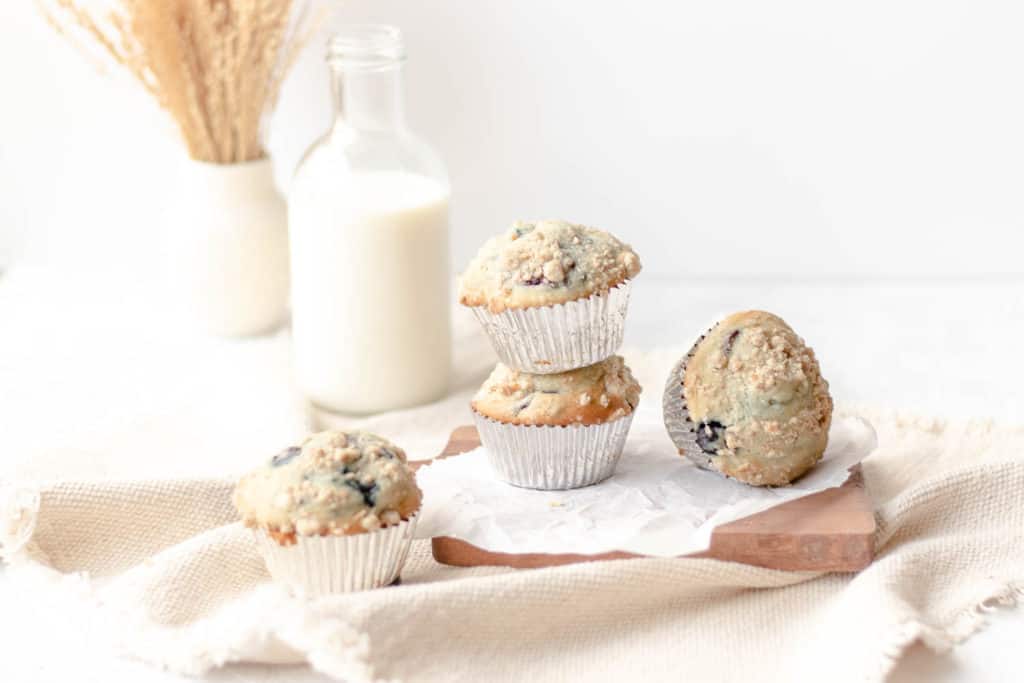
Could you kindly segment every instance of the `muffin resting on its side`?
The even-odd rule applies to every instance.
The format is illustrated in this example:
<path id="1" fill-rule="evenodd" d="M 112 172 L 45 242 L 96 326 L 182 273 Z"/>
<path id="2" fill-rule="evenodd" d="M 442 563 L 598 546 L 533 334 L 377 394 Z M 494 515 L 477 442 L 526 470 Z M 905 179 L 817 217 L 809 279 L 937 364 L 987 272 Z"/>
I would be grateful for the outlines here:
<path id="1" fill-rule="evenodd" d="M 300 445 L 283 450 L 258 469 L 242 478 L 235 489 L 234 501 L 246 526 L 263 529 L 283 546 L 295 543 L 297 536 L 334 536 L 363 533 L 394 525 L 409 518 L 420 508 L 421 494 L 403 450 L 377 435 L 360 431 L 325 431 L 310 436 Z"/>
<path id="2" fill-rule="evenodd" d="M 690 422 L 700 464 L 752 485 L 785 485 L 798 478 L 820 460 L 827 444 L 832 412 L 832 400 L 813 351 L 780 317 L 761 311 L 749 311 L 730 315 L 715 326 L 694 347 L 685 361 L 682 386 L 675 389 Z"/>
<path id="3" fill-rule="evenodd" d="M 608 233 L 596 229 L 557 220 L 543 220 L 534 222 L 518 221 L 505 233 L 489 240 L 480 250 L 460 279 L 459 302 L 468 306 L 486 306 L 493 314 L 508 309 L 555 305 L 588 297 L 608 290 L 637 275 L 641 268 L 640 260 L 630 247 Z"/>
<path id="4" fill-rule="evenodd" d="M 620 356 L 613 356 L 597 364 L 557 374 L 533 375 L 498 365 L 472 401 L 473 415 L 490 464 L 499 478 L 513 485 L 544 490 L 570 489 L 595 484 L 611 476 L 621 455 L 641 390 Z"/>
<path id="5" fill-rule="evenodd" d="M 527 425 L 592 425 L 611 421 L 632 413 L 639 401 L 641 388 L 620 356 L 614 356 L 591 366 L 560 373 L 542 375 L 520 372 L 499 363 L 473 399 L 471 406 L 477 413 L 494 420 L 508 424 Z"/>

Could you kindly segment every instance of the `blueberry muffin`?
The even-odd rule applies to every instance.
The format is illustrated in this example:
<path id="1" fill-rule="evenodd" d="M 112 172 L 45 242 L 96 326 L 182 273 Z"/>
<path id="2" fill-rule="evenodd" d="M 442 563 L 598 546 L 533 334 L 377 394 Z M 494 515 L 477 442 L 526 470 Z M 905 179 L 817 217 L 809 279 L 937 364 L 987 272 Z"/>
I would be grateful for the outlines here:
<path id="1" fill-rule="evenodd" d="M 561 373 L 541 375 L 521 372 L 500 364 L 494 370 L 473 399 L 471 405 L 474 411 L 486 417 L 506 424 L 559 426 L 600 424 L 621 418 L 633 412 L 639 402 L 641 388 L 620 356 L 612 357 L 591 366 Z"/>
<path id="2" fill-rule="evenodd" d="M 833 404 L 813 351 L 780 317 L 761 311 L 748 311 L 730 315 L 711 329 L 681 362 L 667 384 L 665 399 L 666 423 L 681 451 L 703 466 L 757 487 L 786 485 L 802 475 L 821 459 L 827 444 Z"/>
<path id="3" fill-rule="evenodd" d="M 642 390 L 621 357 L 614 356 L 596 364 L 563 373 L 538 375 L 521 372 L 499 364 L 472 400 L 471 405 L 482 443 L 492 467 L 499 478 L 514 485 L 547 490 L 577 488 L 599 482 L 611 476 L 621 455 Z"/>
<path id="4" fill-rule="evenodd" d="M 459 302 L 470 307 L 486 331 L 502 364 L 530 373 L 556 373 L 594 364 L 614 354 L 621 344 L 631 281 L 641 270 L 640 260 L 630 247 L 606 232 L 561 221 L 516 222 L 509 231 L 486 242 L 459 280 Z"/>
<path id="5" fill-rule="evenodd" d="M 299 446 L 288 447 L 239 481 L 233 499 L 245 525 L 253 529 L 271 575 L 301 593 L 316 595 L 377 587 L 395 581 L 406 557 L 422 495 L 403 450 L 379 436 L 363 431 L 325 431 L 308 436 Z"/>
<path id="6" fill-rule="evenodd" d="M 640 260 L 630 247 L 606 232 L 558 220 L 518 221 L 505 233 L 491 239 L 482 248 L 460 279 L 459 302 L 472 307 L 485 306 L 494 314 L 505 310 L 561 304 L 603 293 L 636 276 L 641 270 Z"/>

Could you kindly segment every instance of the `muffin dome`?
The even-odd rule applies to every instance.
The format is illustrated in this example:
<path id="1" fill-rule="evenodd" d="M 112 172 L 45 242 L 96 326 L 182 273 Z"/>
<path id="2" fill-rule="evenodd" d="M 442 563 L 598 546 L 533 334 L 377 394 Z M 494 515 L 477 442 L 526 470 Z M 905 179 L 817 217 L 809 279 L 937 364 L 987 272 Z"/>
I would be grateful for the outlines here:
<path id="1" fill-rule="evenodd" d="M 365 532 L 396 524 L 414 514 L 420 508 L 421 494 L 403 450 L 377 435 L 361 431 L 325 431 L 308 436 L 301 445 L 287 448 L 273 457 L 263 466 L 242 478 L 236 487 L 234 502 L 246 526 L 263 528 L 281 544 L 295 543 L 295 534 L 306 536 L 346 535 Z"/>
<path id="2" fill-rule="evenodd" d="M 696 446 L 694 453 L 701 464 L 752 485 L 784 485 L 799 477 L 820 460 L 827 444 L 833 404 L 813 351 L 780 317 L 761 311 L 749 311 L 731 315 L 723 320 L 695 345 L 685 362 L 680 396 Z"/>
<path id="3" fill-rule="evenodd" d="M 472 261 L 460 280 L 459 302 L 468 306 L 486 306 L 494 314 L 505 310 L 555 305 L 588 297 L 608 290 L 637 275 L 641 268 L 639 259 L 629 246 L 603 231 L 562 221 L 546 220 L 534 222 L 518 221 L 507 232 L 488 241 Z"/>
<path id="4" fill-rule="evenodd" d="M 517 371 L 499 363 L 472 401 L 471 406 L 480 415 L 506 424 L 563 426 L 601 424 L 631 414 L 638 404 L 641 388 L 620 356 L 613 356 L 599 363 L 566 372 L 547 374 L 533 374 Z"/>

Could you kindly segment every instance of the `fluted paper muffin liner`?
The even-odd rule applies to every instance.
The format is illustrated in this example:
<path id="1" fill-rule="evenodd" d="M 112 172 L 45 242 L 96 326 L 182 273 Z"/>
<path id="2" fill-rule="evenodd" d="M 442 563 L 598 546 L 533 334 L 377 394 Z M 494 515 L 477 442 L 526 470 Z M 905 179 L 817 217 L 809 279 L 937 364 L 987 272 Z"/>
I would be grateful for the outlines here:
<path id="1" fill-rule="evenodd" d="M 366 590 L 389 585 L 398 579 L 408 555 L 418 516 L 414 515 L 408 520 L 373 531 L 341 536 L 297 536 L 297 544 L 286 546 L 279 544 L 264 529 L 255 529 L 254 533 L 259 550 L 273 579 L 285 585 L 295 594 L 311 597 Z"/>
<path id="2" fill-rule="evenodd" d="M 697 424 L 691 420 L 685 401 L 683 382 L 687 364 L 692 357 L 700 343 L 717 324 L 717 322 L 701 335 L 689 350 L 674 366 L 666 382 L 663 397 L 663 417 L 666 428 L 671 439 L 681 454 L 703 469 L 717 471 L 711 464 L 711 455 L 703 451 L 697 441 Z"/>
<path id="3" fill-rule="evenodd" d="M 483 327 L 502 363 L 516 370 L 538 374 L 548 374 L 566 371 L 598 363 L 615 354 L 622 342 L 631 286 L 631 281 L 627 280 L 605 293 L 593 295 L 588 298 L 550 306 L 506 310 L 500 313 L 493 313 L 485 306 L 473 306 L 472 311 Z"/>
<path id="4" fill-rule="evenodd" d="M 494 420 L 473 411 L 474 419 L 489 461 L 497 476 L 504 481 L 515 486 L 545 490 L 560 490 L 584 487 L 601 482 L 612 475 L 620 458 L 634 413 L 603 424 L 562 426 L 533 426 L 509 424 Z"/>

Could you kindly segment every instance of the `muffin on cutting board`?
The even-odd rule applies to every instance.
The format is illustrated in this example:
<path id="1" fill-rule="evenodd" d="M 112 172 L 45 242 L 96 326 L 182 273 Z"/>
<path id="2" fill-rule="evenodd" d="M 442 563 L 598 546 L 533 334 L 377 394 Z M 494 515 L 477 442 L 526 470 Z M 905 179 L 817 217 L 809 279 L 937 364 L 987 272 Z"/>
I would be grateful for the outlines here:
<path id="1" fill-rule="evenodd" d="M 509 230 L 485 243 L 459 280 L 459 302 L 470 307 L 487 334 L 501 362 L 510 367 L 532 373 L 556 373 L 594 364 L 614 354 L 621 344 L 632 279 L 641 271 L 640 259 L 630 247 L 607 232 L 562 220 L 517 221 Z"/>
<path id="2" fill-rule="evenodd" d="M 529 374 L 499 364 L 477 393 L 471 404 L 481 440 L 493 469 L 500 478 L 513 485 L 546 490 L 576 488 L 593 484 L 610 477 L 620 457 L 642 389 L 620 356 L 613 356 L 597 364 L 557 374 Z"/>
<path id="3" fill-rule="evenodd" d="M 779 316 L 763 311 L 746 311 L 727 316 L 709 330 L 673 370 L 664 394 L 665 423 L 680 452 L 702 466 L 754 486 L 775 486 L 789 484 L 813 467 L 821 458 L 827 446 L 833 403 L 813 350 Z"/>

